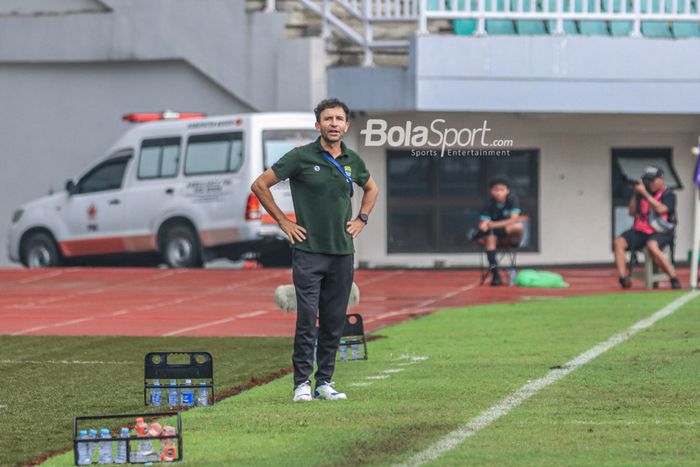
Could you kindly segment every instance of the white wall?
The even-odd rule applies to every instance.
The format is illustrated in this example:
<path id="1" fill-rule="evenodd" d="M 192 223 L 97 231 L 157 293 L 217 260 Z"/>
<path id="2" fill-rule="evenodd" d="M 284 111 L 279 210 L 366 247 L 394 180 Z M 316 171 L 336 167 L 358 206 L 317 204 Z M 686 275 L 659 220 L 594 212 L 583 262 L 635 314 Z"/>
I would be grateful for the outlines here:
<path id="1" fill-rule="evenodd" d="M 536 253 L 520 253 L 519 264 L 599 263 L 612 261 L 611 244 L 611 164 L 613 148 L 673 147 L 673 162 L 685 188 L 678 192 L 678 215 L 680 220 L 676 252 L 677 259 L 685 260 L 691 241 L 692 209 L 692 172 L 695 159 L 689 154 L 700 132 L 700 118 L 684 116 L 648 116 L 521 114 L 405 113 L 401 114 L 374 114 L 369 117 L 387 119 L 390 125 L 404 125 L 409 118 L 416 124 L 428 125 L 435 118 L 444 118 L 451 127 L 478 127 L 487 118 L 492 138 L 515 140 L 513 149 L 539 148 L 540 251 Z M 364 118 L 353 121 L 347 142 L 362 155 L 380 187 L 381 194 L 369 224 L 357 242 L 357 261 L 366 261 L 373 267 L 390 266 L 431 267 L 437 261 L 444 261 L 447 266 L 479 265 L 479 253 L 445 254 L 387 254 L 387 190 L 385 148 L 366 148 L 358 131 L 366 126 Z M 466 191 L 474 190 L 465 186 Z"/>

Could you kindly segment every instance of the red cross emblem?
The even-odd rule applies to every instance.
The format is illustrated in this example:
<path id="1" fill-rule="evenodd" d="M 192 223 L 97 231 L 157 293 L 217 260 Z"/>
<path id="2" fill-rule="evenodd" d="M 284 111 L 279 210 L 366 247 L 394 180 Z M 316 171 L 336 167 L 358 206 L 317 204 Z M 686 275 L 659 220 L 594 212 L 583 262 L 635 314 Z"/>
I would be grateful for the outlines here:
<path id="1" fill-rule="evenodd" d="M 97 213 L 97 210 L 93 203 L 91 204 L 87 210 L 87 212 L 89 219 L 94 219 Z"/>

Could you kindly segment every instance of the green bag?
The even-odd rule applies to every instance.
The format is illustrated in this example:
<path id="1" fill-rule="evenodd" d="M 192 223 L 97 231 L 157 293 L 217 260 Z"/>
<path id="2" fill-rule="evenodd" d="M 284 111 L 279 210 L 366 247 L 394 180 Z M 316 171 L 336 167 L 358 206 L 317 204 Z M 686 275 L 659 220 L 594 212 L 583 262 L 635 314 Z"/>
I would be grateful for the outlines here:
<path id="1" fill-rule="evenodd" d="M 531 269 L 526 269 L 519 272 L 516 277 L 515 285 L 525 287 L 556 288 L 565 288 L 569 287 L 569 284 L 565 282 L 560 274 L 548 271 L 538 271 Z"/>

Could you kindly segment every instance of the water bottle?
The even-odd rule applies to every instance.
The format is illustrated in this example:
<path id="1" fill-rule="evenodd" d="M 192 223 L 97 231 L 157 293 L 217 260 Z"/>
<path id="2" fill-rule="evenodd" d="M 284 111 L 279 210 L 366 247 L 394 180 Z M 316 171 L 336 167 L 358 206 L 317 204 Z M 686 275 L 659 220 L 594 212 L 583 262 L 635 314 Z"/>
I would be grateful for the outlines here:
<path id="1" fill-rule="evenodd" d="M 100 432 L 100 436 L 103 440 L 99 442 L 98 445 L 99 454 L 98 461 L 99 464 L 112 464 L 112 440 L 105 440 L 111 438 L 109 429 L 103 428 Z"/>
<path id="2" fill-rule="evenodd" d="M 194 388 L 192 388 L 192 382 L 190 379 L 186 379 L 184 385 L 191 387 L 186 388 L 182 388 L 181 393 L 181 406 L 194 406 Z"/>
<path id="3" fill-rule="evenodd" d="M 88 457 L 90 461 L 90 463 L 92 463 L 93 455 L 97 446 L 97 445 L 96 441 L 91 441 L 87 443 L 88 445 Z M 89 430 L 88 431 L 88 439 L 93 440 L 97 439 L 97 432 L 95 429 L 91 429 Z"/>
<path id="4" fill-rule="evenodd" d="M 361 359 L 360 347 L 360 343 L 358 342 L 353 342 L 352 346 L 351 347 L 351 355 L 353 360 L 357 360 Z"/>
<path id="5" fill-rule="evenodd" d="M 79 442 L 77 445 L 78 461 L 78 465 L 87 465 L 91 464 L 91 459 L 89 455 L 89 442 Z M 79 435 L 79 440 L 85 440 L 89 439 L 87 430 L 80 430 Z"/>
<path id="6" fill-rule="evenodd" d="M 174 378 L 170 382 L 169 388 L 167 393 L 168 401 L 168 405 L 172 407 L 178 406 L 178 395 L 177 382 Z"/>
<path id="7" fill-rule="evenodd" d="M 127 463 L 127 446 L 128 440 L 118 440 L 117 443 L 116 455 L 115 460 L 115 464 L 123 464 Z M 129 428 L 121 428 L 119 438 L 129 438 Z"/>
<path id="8" fill-rule="evenodd" d="M 201 381 L 200 383 L 200 387 L 198 393 L 197 405 L 200 406 L 208 406 L 208 399 L 209 399 L 207 383 L 205 381 Z"/>
<path id="9" fill-rule="evenodd" d="M 150 402 L 152 406 L 156 407 L 161 406 L 162 402 L 162 391 L 159 380 L 153 380 L 152 386 L 155 386 L 151 388 L 150 397 Z"/>
<path id="10" fill-rule="evenodd" d="M 511 286 L 515 286 L 516 274 L 516 269 L 515 267 L 511 267 L 509 273 L 509 285 Z"/>
<path id="11" fill-rule="evenodd" d="M 339 351 L 340 355 L 340 361 L 348 361 L 348 353 L 347 349 L 346 342 L 345 340 L 341 340 L 340 343 Z"/>
<path id="12" fill-rule="evenodd" d="M 176 442 L 174 438 L 170 438 L 161 440 L 161 447 L 162 451 L 160 456 L 160 460 L 164 462 L 170 462 L 176 459 L 177 455 L 177 451 Z M 162 435 L 172 436 L 177 434 L 176 429 L 172 426 L 168 425 L 164 425 L 162 431 Z"/>
<path id="13" fill-rule="evenodd" d="M 149 436 L 148 429 L 148 425 L 144 422 L 143 418 L 137 418 L 136 421 L 135 431 L 139 439 L 137 443 L 137 448 L 136 452 L 132 457 L 132 462 L 147 462 L 150 455 L 152 455 L 154 450 L 152 442 L 146 438 Z"/>

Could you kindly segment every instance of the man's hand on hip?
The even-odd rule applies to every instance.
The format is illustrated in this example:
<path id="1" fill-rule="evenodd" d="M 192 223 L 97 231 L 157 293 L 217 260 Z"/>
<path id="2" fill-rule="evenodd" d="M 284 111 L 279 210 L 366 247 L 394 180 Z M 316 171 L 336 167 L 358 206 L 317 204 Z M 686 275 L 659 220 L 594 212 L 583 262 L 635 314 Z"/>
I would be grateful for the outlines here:
<path id="1" fill-rule="evenodd" d="M 280 228 L 284 231 L 292 245 L 296 242 L 303 242 L 306 238 L 306 230 L 302 227 L 288 219 L 283 219 L 279 224 Z"/>
<path id="2" fill-rule="evenodd" d="M 347 228 L 346 231 L 351 235 L 353 239 L 356 238 L 366 225 L 362 220 L 358 219 L 354 219 L 346 223 Z"/>

